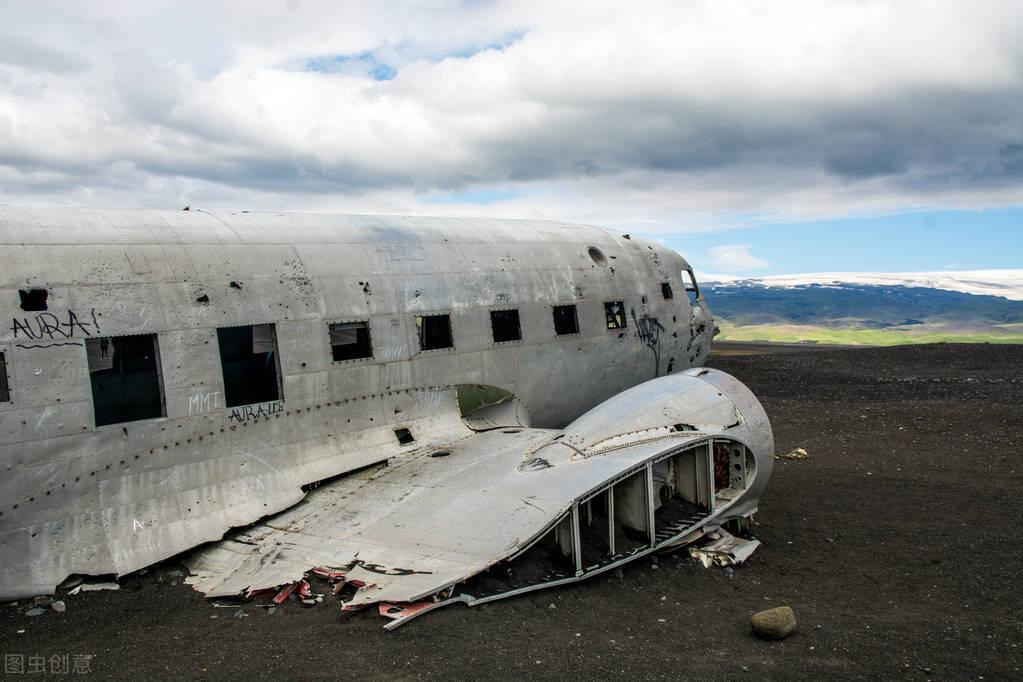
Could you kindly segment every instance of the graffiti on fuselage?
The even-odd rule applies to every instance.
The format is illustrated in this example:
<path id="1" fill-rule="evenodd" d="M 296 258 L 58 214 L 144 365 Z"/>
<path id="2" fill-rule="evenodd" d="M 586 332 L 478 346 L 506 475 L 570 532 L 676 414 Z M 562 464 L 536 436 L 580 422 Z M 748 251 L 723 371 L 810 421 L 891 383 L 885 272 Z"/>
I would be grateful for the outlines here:
<path id="1" fill-rule="evenodd" d="M 254 420 L 265 419 L 284 411 L 284 405 L 283 401 L 277 400 L 268 402 L 251 405 L 239 406 L 230 409 L 227 414 L 227 420 L 232 423 L 239 424 Z"/>
<path id="2" fill-rule="evenodd" d="M 664 327 L 657 318 L 644 313 L 641 317 L 637 316 L 634 308 L 631 313 L 638 337 L 653 353 L 655 366 L 655 377 L 659 375 L 660 357 L 660 340 Z"/>
<path id="3" fill-rule="evenodd" d="M 83 345 L 82 340 L 99 335 L 100 329 L 95 309 L 91 309 L 87 315 L 79 315 L 71 310 L 60 316 L 50 312 L 40 312 L 33 317 L 13 318 L 10 330 L 15 340 L 20 339 L 42 343 L 15 344 L 22 348 L 43 348 L 64 345 Z"/>

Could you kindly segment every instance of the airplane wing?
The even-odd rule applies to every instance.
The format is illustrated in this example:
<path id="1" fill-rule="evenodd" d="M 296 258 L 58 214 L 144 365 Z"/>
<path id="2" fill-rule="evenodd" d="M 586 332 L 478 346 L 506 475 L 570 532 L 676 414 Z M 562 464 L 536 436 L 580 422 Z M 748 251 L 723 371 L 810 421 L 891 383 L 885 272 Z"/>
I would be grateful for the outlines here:
<path id="1" fill-rule="evenodd" d="M 511 403 L 469 423 L 484 432 L 467 427 L 461 437 L 420 447 L 388 462 L 310 490 L 303 502 L 195 553 L 189 561 L 193 586 L 210 597 L 242 594 L 294 583 L 314 568 L 324 568 L 357 588 L 345 603 L 347 610 L 380 603 L 394 626 L 435 607 L 454 602 L 474 604 L 587 577 L 749 516 L 770 471 L 773 444 L 765 414 L 750 392 L 732 377 L 714 370 L 697 369 L 648 381 L 605 402 L 560 431 L 521 427 L 524 414 Z"/>

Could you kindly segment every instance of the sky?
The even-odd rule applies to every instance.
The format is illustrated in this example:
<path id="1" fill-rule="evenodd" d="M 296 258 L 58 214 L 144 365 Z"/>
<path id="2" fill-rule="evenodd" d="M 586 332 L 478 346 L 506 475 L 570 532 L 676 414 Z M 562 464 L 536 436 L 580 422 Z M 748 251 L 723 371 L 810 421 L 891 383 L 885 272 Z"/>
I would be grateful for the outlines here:
<path id="1" fill-rule="evenodd" d="M 541 218 L 588 223 L 654 238 L 682 252 L 702 272 L 753 275 L 840 270 L 892 271 L 1023 267 L 1023 1 L 929 0 L 673 0 L 665 2 L 446 1 L 410 2 L 278 1 L 0 2 L 0 202 L 29 205 L 276 210 Z"/>

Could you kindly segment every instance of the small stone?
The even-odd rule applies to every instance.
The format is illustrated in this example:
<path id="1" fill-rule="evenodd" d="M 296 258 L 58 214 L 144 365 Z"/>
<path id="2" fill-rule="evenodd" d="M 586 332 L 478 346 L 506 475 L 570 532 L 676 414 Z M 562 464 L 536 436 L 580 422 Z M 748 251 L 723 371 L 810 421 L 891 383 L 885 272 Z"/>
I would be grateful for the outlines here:
<path id="1" fill-rule="evenodd" d="M 724 573 L 726 577 L 730 579 L 733 578 L 734 573 L 734 569 L 730 566 L 726 566 L 724 569 Z"/>
<path id="2" fill-rule="evenodd" d="M 183 571 L 176 569 L 173 569 L 166 571 L 166 575 L 170 577 L 181 577 L 184 575 Z"/>
<path id="3" fill-rule="evenodd" d="M 52 597 L 48 596 L 41 595 L 33 598 L 33 603 L 38 606 L 49 606 L 53 601 Z"/>
<path id="4" fill-rule="evenodd" d="M 788 606 L 782 606 L 758 612 L 751 617 L 751 625 L 754 633 L 762 639 L 779 640 L 788 637 L 796 631 L 797 625 L 795 614 L 792 608 Z"/>
<path id="5" fill-rule="evenodd" d="M 307 599 L 302 599 L 302 604 L 307 607 L 313 606 L 317 603 L 315 599 L 311 598 L 305 598 Z"/>
<path id="6" fill-rule="evenodd" d="M 234 612 L 233 617 L 239 619 L 244 617 L 247 616 L 243 609 L 239 609 Z"/>
<path id="7" fill-rule="evenodd" d="M 550 603 L 549 605 L 549 609 L 552 610 L 556 609 L 557 608 L 555 604 L 554 603 Z"/>
<path id="8" fill-rule="evenodd" d="M 55 612 L 62 613 L 66 611 L 66 602 L 58 600 L 51 603 L 50 606 Z"/>
<path id="9" fill-rule="evenodd" d="M 624 580 L 624 574 L 621 568 L 620 567 L 614 569 L 614 577 L 620 580 Z"/>
<path id="10" fill-rule="evenodd" d="M 25 615 L 29 617 L 33 617 L 42 615 L 44 613 L 44 609 L 39 607 L 35 607 L 25 612 L 24 616 Z"/>
<path id="11" fill-rule="evenodd" d="M 277 615 L 281 609 L 277 606 L 272 606 L 267 609 L 267 614 L 270 615 Z"/>

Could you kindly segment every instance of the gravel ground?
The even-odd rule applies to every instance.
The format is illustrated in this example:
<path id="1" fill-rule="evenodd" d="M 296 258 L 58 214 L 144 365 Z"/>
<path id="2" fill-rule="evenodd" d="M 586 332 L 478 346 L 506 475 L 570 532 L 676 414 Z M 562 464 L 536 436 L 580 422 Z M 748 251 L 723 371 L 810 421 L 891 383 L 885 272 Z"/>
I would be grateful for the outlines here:
<path id="1" fill-rule="evenodd" d="M 705 569 L 682 554 L 630 565 L 619 575 L 599 576 L 571 587 L 536 593 L 473 609 L 457 606 L 432 613 L 390 634 L 375 613 L 342 614 L 330 599 L 310 609 L 290 604 L 274 616 L 257 607 L 215 608 L 184 584 L 173 561 L 122 581 L 122 590 L 66 596 L 67 612 L 27 617 L 27 604 L 0 606 L 0 648 L 7 664 L 86 666 L 97 676 L 116 678 L 249 678 L 256 676 L 477 679 L 574 678 L 815 679 L 821 678 L 1023 679 L 1023 561 L 1020 432 L 1023 421 L 1023 346 L 935 345 L 897 348 L 713 357 L 711 364 L 736 375 L 759 395 L 772 419 L 779 453 L 803 446 L 811 457 L 801 461 L 778 461 L 753 532 L 765 545 L 730 577 L 721 569 Z M 781 642 L 758 641 L 749 630 L 750 614 L 777 605 L 792 605 L 799 620 L 799 633 Z M 26 677 L 6 669 L 7 680 Z"/>

